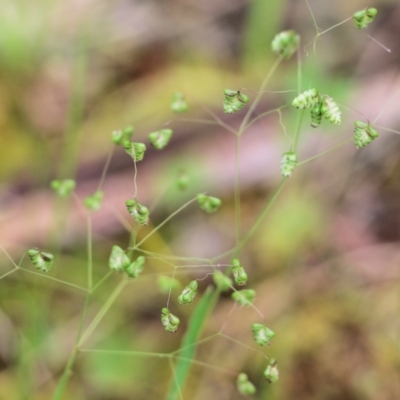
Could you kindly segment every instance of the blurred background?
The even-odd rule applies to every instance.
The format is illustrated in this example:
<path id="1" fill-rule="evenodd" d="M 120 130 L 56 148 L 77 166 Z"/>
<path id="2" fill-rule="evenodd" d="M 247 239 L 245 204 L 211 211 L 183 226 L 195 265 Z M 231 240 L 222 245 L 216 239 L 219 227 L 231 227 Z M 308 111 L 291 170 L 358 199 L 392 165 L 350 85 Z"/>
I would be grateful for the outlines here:
<path id="1" fill-rule="evenodd" d="M 209 217 L 192 204 L 146 241 L 146 251 L 185 257 L 213 258 L 235 246 L 234 212 L 235 136 L 220 126 L 193 122 L 200 119 L 214 120 L 210 112 L 237 129 L 246 111 L 224 116 L 222 109 L 224 88 L 241 89 L 252 99 L 277 56 L 270 52 L 270 42 L 277 32 L 292 28 L 300 34 L 301 88 L 315 87 L 336 99 L 342 110 L 342 124 L 338 129 L 324 121 L 319 129 L 312 129 L 307 118 L 303 120 L 299 151 L 300 162 L 332 148 L 352 137 L 354 119 L 375 121 L 381 136 L 365 149 L 357 150 L 351 140 L 336 150 L 298 168 L 286 184 L 274 206 L 240 256 L 249 274 L 248 287 L 257 290 L 255 304 L 277 336 L 264 354 L 277 358 L 281 380 L 270 386 L 262 377 L 266 359 L 246 346 L 254 347 L 250 326 L 261 318 L 253 309 L 234 307 L 229 295 L 222 296 L 205 325 L 204 338 L 222 329 L 238 342 L 232 342 L 220 335 L 198 347 L 195 359 L 205 363 L 192 366 L 181 399 L 242 399 L 235 386 L 236 372 L 245 371 L 258 388 L 256 399 L 394 400 L 400 397 L 400 249 L 400 173 L 398 133 L 383 129 L 400 130 L 399 100 L 400 8 L 397 0 L 329 2 L 308 0 L 316 21 L 322 31 L 352 16 L 354 12 L 371 5 L 380 11 L 368 30 L 357 30 L 351 20 L 319 37 L 314 57 L 312 44 L 316 31 L 306 1 L 291 0 L 148 1 L 132 0 L 39 0 L 34 2 L 2 0 L 0 10 L 0 243 L 17 264 L 28 248 L 36 246 L 56 254 L 55 266 L 48 276 L 86 287 L 87 223 L 81 200 L 95 191 L 112 148 L 111 131 L 133 124 L 135 141 L 146 141 L 148 133 L 167 126 L 175 131 L 170 145 L 162 152 L 149 148 L 143 161 L 138 164 L 138 201 L 151 207 L 151 223 L 138 234 L 142 237 L 197 193 L 206 191 L 222 199 L 222 209 Z M 0 399 L 50 399 L 74 345 L 85 297 L 83 291 L 19 270 L 0 280 Z M 178 349 L 191 314 L 211 279 L 203 280 L 194 304 L 178 309 L 175 293 L 171 305 L 182 320 L 178 333 L 169 336 L 160 324 L 160 309 L 165 306 L 167 295 L 157 288 L 158 275 L 171 275 L 175 266 L 151 259 L 142 277 L 127 285 L 84 346 L 88 348 L 162 353 Z M 64 398 L 109 400 L 166 398 L 172 371 L 166 359 L 99 353 L 79 353 Z M 241 140 L 240 163 L 242 210 L 242 235 L 251 227 L 280 181 L 280 155 L 291 147 L 286 134 L 293 136 L 298 110 L 283 109 L 281 122 L 277 113 L 261 118 L 248 129 Z M 104 205 L 93 217 L 93 254 L 95 283 L 108 274 L 108 259 L 113 243 L 127 248 L 130 236 L 123 221 L 131 221 L 123 203 L 133 195 L 133 162 L 121 148 L 116 148 L 104 181 Z M 285 93 L 266 93 L 254 116 L 292 101 L 298 84 L 298 69 L 295 57 L 281 64 L 267 90 Z M 93 296 L 88 307 L 88 322 L 94 317 L 121 279 L 112 275 Z M 76 197 L 70 200 L 58 200 L 48 186 L 52 179 L 77 178 Z M 174 91 L 183 92 L 190 106 L 189 113 L 178 117 L 171 112 L 170 102 Z M 183 285 L 208 273 L 203 268 L 180 268 L 177 276 Z M 185 192 L 176 189 L 176 175 L 183 170 L 192 178 Z M 0 251 L 0 275 L 6 274 L 14 267 L 4 251 Z M 26 257 L 20 265 L 34 271 Z"/>

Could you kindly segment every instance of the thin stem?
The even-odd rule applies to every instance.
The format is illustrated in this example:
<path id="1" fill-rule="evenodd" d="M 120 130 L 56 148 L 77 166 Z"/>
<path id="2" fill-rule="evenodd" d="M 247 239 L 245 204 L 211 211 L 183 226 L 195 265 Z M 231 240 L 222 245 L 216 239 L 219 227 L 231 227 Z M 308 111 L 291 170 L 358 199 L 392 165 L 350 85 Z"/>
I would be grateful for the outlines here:
<path id="1" fill-rule="evenodd" d="M 298 167 L 314 160 L 329 153 L 338 149 L 342 147 L 350 141 L 353 139 L 351 138 L 349 138 L 344 141 L 340 143 L 334 147 L 316 155 L 310 158 L 298 163 L 297 166 Z"/>
<path id="2" fill-rule="evenodd" d="M 190 359 L 186 359 L 188 358 L 177 356 L 172 357 L 177 360 L 181 360 L 186 361 L 184 360 L 190 361 L 191 364 L 198 365 L 207 368 L 212 369 L 219 372 L 225 373 L 230 375 L 235 376 L 238 374 L 236 371 L 229 370 L 225 368 L 219 367 L 212 364 L 196 360 Z"/>
<path id="3" fill-rule="evenodd" d="M 253 112 L 259 103 L 263 94 L 262 92 L 264 91 L 269 82 L 279 65 L 283 59 L 282 56 L 279 56 L 274 63 L 270 69 L 262 84 L 260 88 L 260 91 L 251 105 L 248 110 L 240 126 L 239 131 L 239 135 L 240 135 L 244 132 L 245 128 L 248 123 L 250 118 L 253 113 Z"/>
<path id="4" fill-rule="evenodd" d="M 234 193 L 234 198 L 235 220 L 235 224 L 236 244 L 238 244 L 240 239 L 240 233 L 241 211 L 241 203 L 240 180 L 240 135 L 236 135 L 235 146 L 235 170 Z"/>
<path id="5" fill-rule="evenodd" d="M 234 251 L 234 257 L 237 257 L 240 253 L 242 249 L 249 240 L 253 235 L 263 220 L 263 219 L 270 209 L 278 196 L 283 186 L 287 179 L 288 178 L 283 178 L 278 186 L 273 193 L 271 197 L 265 206 L 259 217 L 257 219 L 246 235 Z"/>
<path id="6" fill-rule="evenodd" d="M 108 154 L 105 165 L 103 169 L 102 173 L 98 186 L 97 190 L 101 190 L 102 187 L 105 179 L 106 174 L 109 168 L 110 163 L 114 152 L 115 146 L 114 144 L 111 150 Z"/>
<path id="7" fill-rule="evenodd" d="M 162 222 L 156 227 L 138 243 L 135 246 L 135 248 L 139 247 L 142 244 L 150 237 L 155 233 L 170 220 L 180 212 L 198 199 L 194 198 L 187 202 L 182 206 L 181 207 L 171 214 Z"/>
<path id="8" fill-rule="evenodd" d="M 65 281 L 49 276 L 39 273 L 20 267 L 19 268 L 20 270 L 34 275 L 39 276 L 45 279 L 51 280 L 65 285 L 82 291 L 87 292 L 87 289 L 83 287 Z"/>
<path id="9" fill-rule="evenodd" d="M 209 341 L 210 340 L 220 335 L 220 333 L 215 333 L 217 334 L 214 334 L 202 339 L 183 347 L 181 347 L 177 350 L 174 351 L 168 354 L 175 355 L 189 348 L 191 348 L 199 345 Z"/>
<path id="10" fill-rule="evenodd" d="M 12 270 L 7 272 L 0 276 L 0 280 L 11 274 L 15 272 L 20 268 L 17 267 L 13 269 Z"/>
<path id="11" fill-rule="evenodd" d="M 382 115 L 384 113 L 391 102 L 392 101 L 396 98 L 400 91 L 400 87 L 390 99 L 388 99 L 376 117 L 373 121 L 372 123 L 375 124 L 376 122 Z"/>
<path id="12" fill-rule="evenodd" d="M 311 15 L 311 17 L 317 33 L 317 37 L 319 35 L 320 29 L 317 24 L 314 14 L 309 4 L 308 0 L 305 0 L 307 6 Z"/>
<path id="13" fill-rule="evenodd" d="M 127 280 L 120 281 L 120 283 L 112 293 L 92 321 L 80 339 L 77 346 L 80 347 L 85 341 L 93 332 L 94 330 L 101 321 L 109 309 L 127 284 Z"/>
<path id="14" fill-rule="evenodd" d="M 93 272 L 92 251 L 92 220 L 91 213 L 88 214 L 87 225 L 87 257 L 88 255 L 87 271 L 88 277 L 87 275 L 88 283 L 88 291 L 91 292 L 93 283 Z"/>
<path id="15" fill-rule="evenodd" d="M 171 354 L 162 353 L 144 352 L 140 351 L 122 350 L 116 350 L 96 349 L 80 349 L 79 351 L 83 353 L 89 353 L 108 354 L 112 355 L 131 356 L 145 357 L 164 358 L 171 358 Z"/>
<path id="16" fill-rule="evenodd" d="M 293 140 L 292 151 L 295 152 L 297 151 L 298 143 L 300 135 L 300 131 L 302 122 L 304 115 L 305 111 L 303 108 L 297 118 L 297 120 L 298 120 L 294 138 Z"/>
<path id="17" fill-rule="evenodd" d="M 91 290 L 91 293 L 94 293 L 108 278 L 112 275 L 113 271 L 109 271 Z"/>
<path id="18" fill-rule="evenodd" d="M 233 338 L 230 336 L 223 333 L 220 333 L 220 337 L 221 336 L 243 347 L 258 353 L 262 355 L 264 358 L 269 359 L 263 352 L 257 349 L 247 345 L 238 340 Z"/>
<path id="19" fill-rule="evenodd" d="M 249 122 L 244 128 L 243 131 L 247 130 L 251 125 L 260 119 L 266 116 L 275 112 L 277 112 L 279 113 L 281 109 L 283 109 L 289 106 L 291 104 L 289 103 L 285 105 L 271 110 L 269 110 L 260 114 Z"/>
<path id="20" fill-rule="evenodd" d="M 171 123 L 176 122 L 189 122 L 201 124 L 217 125 L 220 126 L 220 123 L 216 121 L 212 120 L 200 119 L 180 118 L 176 118 L 174 119 L 168 120 L 168 121 L 164 123 L 164 126 L 170 125 Z"/>
<path id="21" fill-rule="evenodd" d="M 9 259 L 11 261 L 15 268 L 18 268 L 18 266 L 14 261 L 10 255 L 4 247 L 0 244 L 0 247 L 5 254 Z"/>
<path id="22" fill-rule="evenodd" d="M 217 123 L 219 125 L 223 127 L 229 131 L 235 134 L 237 134 L 237 131 L 229 125 L 224 122 L 213 112 L 207 107 L 203 105 L 198 103 L 208 114 L 212 116 Z"/>
<path id="23" fill-rule="evenodd" d="M 60 400 L 66 388 L 68 381 L 72 374 L 72 369 L 79 351 L 79 345 L 78 343 L 81 336 L 84 322 L 86 317 L 90 296 L 89 293 L 86 298 L 79 325 L 74 347 L 70 357 L 67 363 L 65 368 L 52 399 L 55 400 Z"/>
<path id="24" fill-rule="evenodd" d="M 348 17 L 348 18 L 338 23 L 323 31 L 318 34 L 318 37 L 339 26 L 347 22 L 348 21 L 353 19 L 353 17 Z"/>
<path id="25" fill-rule="evenodd" d="M 169 358 L 169 363 L 172 373 L 175 386 L 176 385 L 180 400 L 184 400 L 183 397 L 181 390 L 181 389 L 176 371 L 175 366 L 173 362 L 172 358 Z"/>

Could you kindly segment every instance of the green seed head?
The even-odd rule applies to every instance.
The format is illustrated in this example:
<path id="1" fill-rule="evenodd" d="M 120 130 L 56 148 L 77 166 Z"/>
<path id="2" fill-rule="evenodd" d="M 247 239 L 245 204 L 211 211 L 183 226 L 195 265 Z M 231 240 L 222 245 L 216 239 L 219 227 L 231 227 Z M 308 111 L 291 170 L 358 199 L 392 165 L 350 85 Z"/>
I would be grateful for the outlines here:
<path id="1" fill-rule="evenodd" d="M 287 59 L 291 57 L 297 49 L 299 44 L 300 39 L 299 35 L 292 30 L 287 30 L 289 31 L 284 31 L 276 35 L 273 40 L 271 44 L 272 51 L 280 55 L 285 59 Z"/>
<path id="2" fill-rule="evenodd" d="M 248 376 L 244 373 L 240 373 L 237 379 L 237 388 L 239 392 L 243 395 L 251 395 L 256 393 L 256 389 L 254 385 L 248 380 Z"/>

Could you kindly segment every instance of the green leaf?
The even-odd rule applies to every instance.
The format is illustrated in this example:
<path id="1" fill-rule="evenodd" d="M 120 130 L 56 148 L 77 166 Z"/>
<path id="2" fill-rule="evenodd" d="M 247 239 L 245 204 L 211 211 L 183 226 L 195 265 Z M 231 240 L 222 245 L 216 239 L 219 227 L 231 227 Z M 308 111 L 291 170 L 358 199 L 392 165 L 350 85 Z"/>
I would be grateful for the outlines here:
<path id="1" fill-rule="evenodd" d="M 179 352 L 181 359 L 177 360 L 175 377 L 172 379 L 167 398 L 167 400 L 176 400 L 180 399 L 179 393 L 181 393 L 184 385 L 191 365 L 191 361 L 195 354 L 196 350 L 196 343 L 199 339 L 210 314 L 214 307 L 219 297 L 219 291 L 214 292 L 212 287 L 208 287 L 198 304 L 191 317 L 188 324 L 188 328 L 183 339 L 181 346 L 183 350 Z"/>

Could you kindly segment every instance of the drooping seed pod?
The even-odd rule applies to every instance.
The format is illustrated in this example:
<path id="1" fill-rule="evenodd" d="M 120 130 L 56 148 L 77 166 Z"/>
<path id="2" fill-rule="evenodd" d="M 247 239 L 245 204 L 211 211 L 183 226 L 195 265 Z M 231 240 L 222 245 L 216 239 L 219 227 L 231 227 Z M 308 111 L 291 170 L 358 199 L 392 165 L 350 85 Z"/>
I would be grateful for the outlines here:
<path id="1" fill-rule="evenodd" d="M 125 271 L 129 277 L 133 278 L 137 278 L 142 272 L 144 267 L 145 261 L 145 257 L 143 256 L 139 256 L 136 260 L 128 265 L 125 269 Z"/>
<path id="2" fill-rule="evenodd" d="M 148 137 L 151 143 L 156 149 L 160 150 L 166 147 L 172 137 L 173 131 L 172 129 L 161 129 L 161 130 L 153 132 L 148 135 Z"/>
<path id="3" fill-rule="evenodd" d="M 157 278 L 157 282 L 160 293 L 167 294 L 171 291 L 169 290 L 180 289 L 181 285 L 179 281 L 173 277 L 161 275 Z"/>
<path id="4" fill-rule="evenodd" d="M 312 108 L 311 113 L 311 127 L 316 128 L 321 124 L 322 118 L 321 106 L 322 106 L 321 102 L 319 102 Z"/>
<path id="5" fill-rule="evenodd" d="M 283 153 L 281 160 L 281 172 L 282 176 L 286 177 L 290 177 L 297 165 L 297 154 L 291 151 Z"/>
<path id="6" fill-rule="evenodd" d="M 183 113 L 187 111 L 188 109 L 188 105 L 183 94 L 179 92 L 175 92 L 172 99 L 171 106 L 172 111 L 176 113 Z"/>
<path id="7" fill-rule="evenodd" d="M 103 191 L 99 190 L 98 190 L 89 196 L 84 199 L 84 204 L 89 210 L 93 211 L 97 211 L 101 208 L 103 197 Z"/>
<path id="8" fill-rule="evenodd" d="M 237 381 L 237 388 L 239 392 L 243 395 L 251 395 L 256 393 L 256 389 L 252 382 L 249 381 L 248 378 L 247 374 L 241 372 L 238 376 Z"/>
<path id="9" fill-rule="evenodd" d="M 236 284 L 242 286 L 246 285 L 248 278 L 247 274 L 243 266 L 238 259 L 233 259 L 232 262 L 232 272 Z"/>
<path id="10" fill-rule="evenodd" d="M 279 372 L 277 366 L 277 361 L 274 359 L 272 357 L 269 361 L 269 365 L 267 367 L 264 372 L 264 376 L 266 380 L 270 383 L 272 383 L 278 381 L 279 377 Z"/>
<path id="11" fill-rule="evenodd" d="M 354 124 L 355 127 L 354 132 L 354 141 L 357 148 L 360 148 L 365 146 L 372 142 L 373 140 L 379 136 L 378 132 L 374 129 L 368 124 L 361 121 L 355 121 Z"/>
<path id="12" fill-rule="evenodd" d="M 313 88 L 303 92 L 296 97 L 294 99 L 291 104 L 295 107 L 301 109 L 313 108 L 314 107 L 320 102 L 320 96 L 317 90 L 318 89 Z"/>
<path id="13" fill-rule="evenodd" d="M 338 106 L 334 100 L 330 96 L 324 95 L 322 101 L 321 112 L 324 117 L 332 123 L 338 125 L 341 123 L 341 113 Z"/>
<path id="14" fill-rule="evenodd" d="M 74 180 L 70 179 L 65 179 L 63 180 L 53 180 L 51 183 L 51 188 L 61 197 L 68 197 L 73 191 L 75 189 L 76 183 Z"/>
<path id="15" fill-rule="evenodd" d="M 109 266 L 112 271 L 120 272 L 124 270 L 129 266 L 130 262 L 130 260 L 126 253 L 125 253 L 123 249 L 116 245 L 115 244 L 112 248 L 111 254 L 109 260 Z"/>
<path id="16" fill-rule="evenodd" d="M 142 225 L 147 225 L 149 217 L 149 211 L 147 207 L 139 203 L 134 199 L 130 199 L 126 201 L 126 206 L 128 211 L 133 218 Z"/>
<path id="17" fill-rule="evenodd" d="M 127 154 L 129 154 L 135 162 L 137 162 L 143 160 L 145 151 L 146 151 L 146 145 L 142 143 L 127 141 L 126 139 L 123 143 L 123 146 Z"/>
<path id="18" fill-rule="evenodd" d="M 370 23 L 374 21 L 378 11 L 376 8 L 369 8 L 359 11 L 358 11 L 353 15 L 353 19 L 355 24 L 358 29 L 363 29 L 367 27 Z"/>
<path id="19" fill-rule="evenodd" d="M 124 142 L 130 142 L 134 129 L 131 125 L 126 127 L 118 130 L 113 131 L 112 134 L 112 142 L 117 145 L 123 145 Z"/>
<path id="20" fill-rule="evenodd" d="M 232 294 L 232 298 L 240 305 L 245 306 L 250 306 L 252 303 L 256 294 L 255 290 L 251 289 L 244 289 L 242 290 L 233 292 Z"/>
<path id="21" fill-rule="evenodd" d="M 270 329 L 264 325 L 259 323 L 255 323 L 253 324 L 252 325 L 252 331 L 254 340 L 258 345 L 262 346 L 269 345 L 271 340 L 275 335 L 275 333 Z"/>
<path id="22" fill-rule="evenodd" d="M 197 197 L 197 201 L 200 208 L 206 212 L 211 213 L 215 212 L 220 206 L 222 201 L 218 198 L 210 196 L 203 194 L 198 194 Z"/>
<path id="23" fill-rule="evenodd" d="M 297 49 L 299 44 L 300 38 L 296 32 L 292 30 L 287 30 L 280 33 L 276 35 L 272 41 L 271 45 L 272 51 L 280 55 L 285 59 L 287 59 L 291 57 Z"/>
<path id="24" fill-rule="evenodd" d="M 28 250 L 28 255 L 33 265 L 38 269 L 43 272 L 48 272 L 52 268 L 54 257 L 51 253 L 43 252 L 37 249 L 37 248 L 33 248 Z"/>
<path id="25" fill-rule="evenodd" d="M 243 108 L 249 101 L 249 97 L 243 94 L 239 91 L 237 91 L 230 89 L 225 89 L 224 92 L 224 99 L 223 108 L 225 113 L 231 114 L 236 112 Z"/>
<path id="26" fill-rule="evenodd" d="M 190 181 L 190 177 L 185 171 L 181 170 L 178 173 L 177 180 L 177 184 L 179 189 L 184 190 L 189 186 Z"/>
<path id="27" fill-rule="evenodd" d="M 179 296 L 178 298 L 178 302 L 182 305 L 188 304 L 192 302 L 197 292 L 198 285 L 197 281 L 193 280 L 184 288 L 182 292 Z"/>
<path id="28" fill-rule="evenodd" d="M 168 308 L 164 307 L 162 310 L 161 315 L 161 320 L 164 327 L 169 333 L 172 333 L 176 331 L 180 322 L 179 318 L 174 315 L 170 312 Z"/>
<path id="29" fill-rule="evenodd" d="M 222 292 L 223 292 L 227 291 L 231 289 L 233 284 L 232 280 L 221 272 L 216 270 L 213 274 L 213 280 L 218 289 Z"/>

